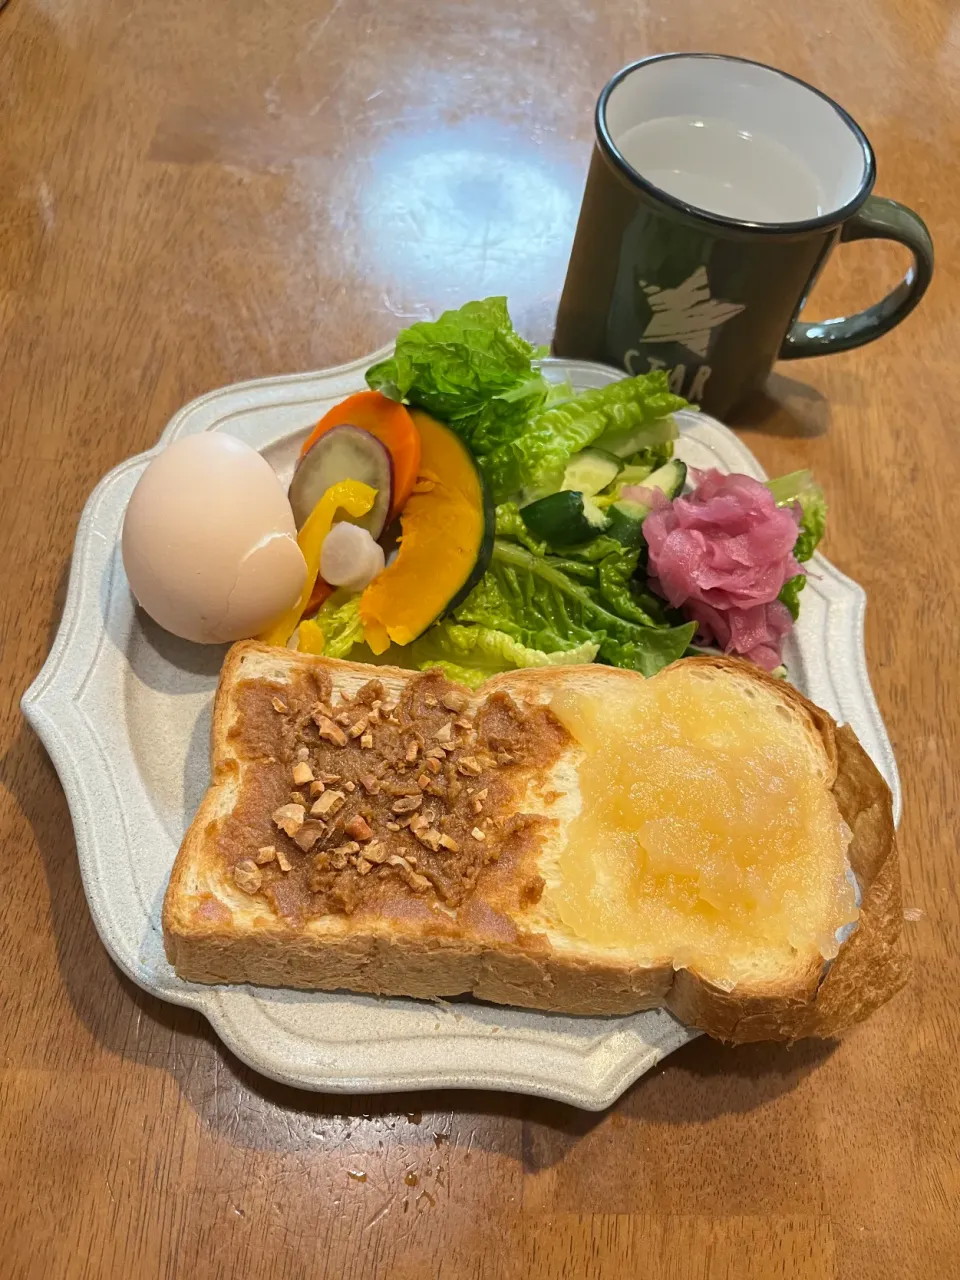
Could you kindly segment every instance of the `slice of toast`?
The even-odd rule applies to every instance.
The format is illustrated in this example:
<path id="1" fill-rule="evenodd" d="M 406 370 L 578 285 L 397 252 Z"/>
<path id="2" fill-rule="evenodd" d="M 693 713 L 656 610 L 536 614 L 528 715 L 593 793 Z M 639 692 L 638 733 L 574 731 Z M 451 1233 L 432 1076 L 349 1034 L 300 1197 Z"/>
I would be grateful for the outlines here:
<path id="1" fill-rule="evenodd" d="M 166 953 L 180 976 L 191 981 L 334 989 L 431 998 L 471 993 L 480 999 L 570 1013 L 615 1015 L 663 1005 L 689 1024 L 731 1041 L 828 1035 L 866 1016 L 904 984 L 899 876 L 889 790 L 854 736 L 788 685 L 737 659 L 684 659 L 651 679 L 603 666 L 533 669 L 498 675 L 473 694 L 441 676 L 311 657 L 249 641 L 233 646 L 221 672 L 212 733 L 212 782 L 176 858 L 162 913 Z"/>

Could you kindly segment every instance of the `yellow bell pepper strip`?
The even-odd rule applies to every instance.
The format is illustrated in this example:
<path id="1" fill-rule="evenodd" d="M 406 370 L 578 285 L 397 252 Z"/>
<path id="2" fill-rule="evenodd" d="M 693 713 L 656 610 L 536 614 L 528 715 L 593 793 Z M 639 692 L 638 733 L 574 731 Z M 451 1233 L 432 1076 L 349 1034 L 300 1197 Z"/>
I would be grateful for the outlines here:
<path id="1" fill-rule="evenodd" d="M 301 529 L 297 540 L 307 566 L 307 572 L 303 587 L 296 603 L 257 637 L 264 643 L 285 648 L 297 626 L 311 597 L 318 576 L 322 546 L 333 525 L 337 512 L 342 509 L 355 519 L 371 511 L 378 490 L 359 481 L 345 480 L 332 485 L 319 500 Z"/>
<path id="2" fill-rule="evenodd" d="M 322 629 L 314 619 L 305 619 L 300 622 L 298 630 L 298 641 L 297 650 L 301 652 L 318 655 L 324 652 L 324 634 Z"/>

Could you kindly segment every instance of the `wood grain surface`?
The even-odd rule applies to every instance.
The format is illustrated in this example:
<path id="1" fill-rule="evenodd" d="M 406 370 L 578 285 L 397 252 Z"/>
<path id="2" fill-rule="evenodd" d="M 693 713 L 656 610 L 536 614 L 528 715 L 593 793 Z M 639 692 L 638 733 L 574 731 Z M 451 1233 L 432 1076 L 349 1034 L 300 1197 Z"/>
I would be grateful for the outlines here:
<path id="1" fill-rule="evenodd" d="M 0 762 L 0 1276 L 49 1280 L 252 1277 L 273 1280 L 504 1280 L 741 1277 L 960 1277 L 960 913 L 957 896 L 960 732 L 960 468 L 957 267 L 960 128 L 960 24 L 948 0 L 674 0 L 673 4 L 607 0 L 292 0 L 265 6 L 238 0 L 12 0 L 0 14 L 0 517 L 2 684 Z M 927 219 L 939 250 L 935 283 L 918 312 L 891 336 L 862 351 L 788 366 L 736 425 L 771 473 L 812 466 L 832 500 L 826 553 L 866 588 L 869 669 L 903 774 L 902 861 L 915 979 L 901 997 L 839 1043 L 729 1049 L 701 1040 L 671 1057 L 602 1116 L 493 1093 L 337 1099 L 297 1093 L 255 1077 L 218 1045 L 200 1018 L 144 996 L 111 966 L 86 911 L 67 809 L 50 761 L 19 715 L 18 699 L 44 658 L 61 609 L 76 518 L 95 480 L 124 457 L 151 444 L 175 409 L 192 396 L 236 379 L 329 365 L 377 347 L 410 319 L 485 293 L 508 292 L 517 322 L 532 338 L 549 338 L 591 143 L 591 110 L 599 86 L 625 60 L 675 47 L 730 52 L 771 61 L 833 93 L 862 122 L 879 155 L 879 192 L 907 201 Z M 808 311 L 829 316 L 876 299 L 905 267 L 900 251 L 862 243 L 837 252 Z"/>

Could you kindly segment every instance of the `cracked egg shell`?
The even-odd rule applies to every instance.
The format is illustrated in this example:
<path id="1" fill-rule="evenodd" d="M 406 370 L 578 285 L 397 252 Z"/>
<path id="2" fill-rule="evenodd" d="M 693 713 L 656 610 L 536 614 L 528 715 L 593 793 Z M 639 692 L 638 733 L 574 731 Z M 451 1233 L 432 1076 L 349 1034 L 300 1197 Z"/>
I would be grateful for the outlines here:
<path id="1" fill-rule="evenodd" d="M 306 565 L 296 540 L 295 522 L 287 496 L 268 462 L 248 445 L 224 433 L 206 432 L 176 440 L 150 462 L 132 493 L 123 525 L 122 557 L 129 584 L 140 605 L 158 624 L 179 637 L 203 643 L 222 643 L 257 635 L 296 601 L 306 578 Z"/>

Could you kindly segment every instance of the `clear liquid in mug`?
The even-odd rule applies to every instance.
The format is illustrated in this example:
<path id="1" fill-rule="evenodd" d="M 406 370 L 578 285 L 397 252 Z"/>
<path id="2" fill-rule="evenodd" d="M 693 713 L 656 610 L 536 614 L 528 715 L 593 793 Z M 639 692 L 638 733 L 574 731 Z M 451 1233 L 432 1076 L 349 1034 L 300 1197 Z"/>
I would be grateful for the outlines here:
<path id="1" fill-rule="evenodd" d="M 766 223 L 794 222 L 816 217 L 825 210 L 825 200 L 817 177 L 801 158 L 778 140 L 756 132 L 744 131 L 728 120 L 687 115 L 646 120 L 626 130 L 616 142 L 625 160 L 645 179 L 663 191 L 703 211 L 751 222 Z"/>

